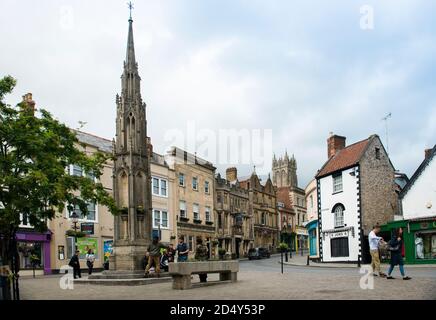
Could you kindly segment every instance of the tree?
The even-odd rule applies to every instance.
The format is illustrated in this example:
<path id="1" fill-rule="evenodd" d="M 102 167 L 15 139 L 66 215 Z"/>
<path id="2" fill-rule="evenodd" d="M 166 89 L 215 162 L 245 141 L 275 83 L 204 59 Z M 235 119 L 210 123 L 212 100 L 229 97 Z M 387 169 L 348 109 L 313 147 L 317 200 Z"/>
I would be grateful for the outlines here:
<path id="1" fill-rule="evenodd" d="M 57 212 L 62 212 L 66 207 L 71 213 L 77 206 L 84 216 L 88 213 L 88 202 L 95 202 L 108 207 L 111 213 L 116 214 L 118 210 L 112 197 L 99 181 L 104 163 L 111 157 L 102 153 L 98 152 L 90 156 L 81 151 L 76 147 L 80 143 L 72 130 L 52 117 L 50 113 L 42 109 L 36 114 L 34 109 L 25 102 L 19 103 L 16 107 L 12 107 L 4 102 L 5 95 L 11 93 L 17 82 L 12 77 L 7 76 L 0 80 L 0 243 L 0 253 L 3 263 L 10 265 L 13 272 L 12 259 L 17 254 L 15 238 L 20 223 L 22 215 L 26 215 L 31 225 L 37 230 L 42 232 L 47 230 L 47 220 L 53 219 Z M 78 176 L 70 175 L 67 169 L 72 164 L 79 166 L 90 176 Z"/>

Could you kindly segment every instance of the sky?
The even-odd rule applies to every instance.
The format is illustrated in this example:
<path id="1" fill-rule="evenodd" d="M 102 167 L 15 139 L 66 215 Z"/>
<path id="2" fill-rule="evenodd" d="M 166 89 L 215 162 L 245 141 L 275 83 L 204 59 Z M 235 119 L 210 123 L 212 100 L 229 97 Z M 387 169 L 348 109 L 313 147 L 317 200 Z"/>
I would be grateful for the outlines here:
<path id="1" fill-rule="evenodd" d="M 134 2 L 133 18 L 136 56 L 139 65 L 142 98 L 147 104 L 148 131 L 156 152 L 163 154 L 170 143 L 167 136 L 176 131 L 186 136 L 194 126 L 199 137 L 205 131 L 218 134 L 221 130 L 247 130 L 252 139 L 247 144 L 242 141 L 239 150 L 242 154 L 258 146 L 254 138 L 256 130 L 265 138 L 264 155 L 266 161 L 259 174 L 268 174 L 273 151 L 278 157 L 286 151 L 297 159 L 300 187 L 305 187 L 327 159 L 326 141 L 330 132 L 347 137 L 347 145 L 377 133 L 386 145 L 386 122 L 381 119 L 391 112 L 388 124 L 390 157 L 396 169 L 411 176 L 424 158 L 424 150 L 436 144 L 436 32 L 436 2 L 425 0 L 365 0 L 310 0 L 143 0 Z M 10 74 L 19 81 L 14 93 L 6 97 L 7 103 L 16 104 L 26 92 L 32 92 L 38 108 L 44 108 L 72 128 L 79 128 L 79 121 L 87 122 L 81 130 L 110 139 L 115 135 L 116 95 L 121 89 L 120 78 L 125 57 L 129 12 L 125 0 L 86 1 L 82 0 L 1 0 L 0 5 L 0 77 Z M 254 169 L 254 161 L 217 161 L 218 172 L 224 173 L 226 166 L 237 165 L 239 175 L 249 175 Z M 203 156 L 198 136 L 195 146 L 178 145 Z M 217 141 L 217 153 L 222 153 L 223 141 Z"/>

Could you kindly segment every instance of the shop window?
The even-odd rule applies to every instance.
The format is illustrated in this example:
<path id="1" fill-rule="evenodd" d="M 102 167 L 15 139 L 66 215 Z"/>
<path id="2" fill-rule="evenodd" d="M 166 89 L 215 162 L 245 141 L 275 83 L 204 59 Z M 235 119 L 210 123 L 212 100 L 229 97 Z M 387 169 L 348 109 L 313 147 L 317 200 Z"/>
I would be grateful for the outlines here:
<path id="1" fill-rule="evenodd" d="M 436 259 L 436 232 L 421 232 L 415 234 L 415 258 L 418 259 L 422 260 L 429 259 Z"/>
<path id="2" fill-rule="evenodd" d="M 43 261 L 42 246 L 41 242 L 18 242 L 17 244 L 18 248 L 19 258 L 20 269 L 33 269 L 33 265 L 32 262 L 35 262 L 35 268 L 39 269 L 43 267 Z"/>

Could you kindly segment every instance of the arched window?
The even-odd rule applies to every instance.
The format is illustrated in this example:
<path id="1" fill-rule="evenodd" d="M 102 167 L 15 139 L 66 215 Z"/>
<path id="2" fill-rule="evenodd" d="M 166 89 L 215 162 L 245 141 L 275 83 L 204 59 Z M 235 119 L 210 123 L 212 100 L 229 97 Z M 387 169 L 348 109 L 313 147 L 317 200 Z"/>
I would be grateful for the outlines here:
<path id="1" fill-rule="evenodd" d="M 334 214 L 334 224 L 335 228 L 339 228 L 344 226 L 344 215 L 345 207 L 341 204 L 336 204 L 333 209 L 332 211 Z"/>

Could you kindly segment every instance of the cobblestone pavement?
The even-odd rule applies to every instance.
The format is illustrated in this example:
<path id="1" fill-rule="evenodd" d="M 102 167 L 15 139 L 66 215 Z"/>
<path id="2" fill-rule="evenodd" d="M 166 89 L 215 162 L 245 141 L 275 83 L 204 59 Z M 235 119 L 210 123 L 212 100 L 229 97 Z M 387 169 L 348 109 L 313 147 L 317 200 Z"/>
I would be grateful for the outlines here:
<path id="1" fill-rule="evenodd" d="M 359 285 L 361 277 L 359 269 L 341 268 L 313 268 L 290 266 L 284 266 L 284 274 L 280 274 L 280 266 L 276 257 L 267 260 L 253 261 L 244 261 L 240 263 L 240 271 L 238 275 L 238 282 L 222 284 L 182 291 L 173 290 L 170 283 L 163 283 L 140 286 L 121 286 L 75 285 L 73 290 L 62 290 L 59 285 L 60 276 L 45 276 L 34 278 L 20 278 L 21 299 L 47 299 L 51 300 L 64 299 L 80 299 L 87 300 L 98 299 L 102 300 L 125 299 L 167 299 L 171 300 L 186 299 L 217 299 L 221 300 L 236 299 L 259 299 L 263 300 L 274 299 L 373 299 L 391 300 L 398 299 L 436 299 L 436 268 L 411 268 L 406 270 L 413 279 L 409 281 L 403 281 L 399 275 L 399 271 L 395 269 L 394 274 L 398 279 L 391 280 L 374 277 L 374 289 L 362 290 Z M 208 280 L 218 280 L 218 275 L 209 275 Z M 198 282 L 198 276 L 194 276 L 194 280 Z"/>

